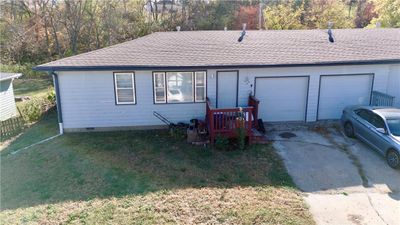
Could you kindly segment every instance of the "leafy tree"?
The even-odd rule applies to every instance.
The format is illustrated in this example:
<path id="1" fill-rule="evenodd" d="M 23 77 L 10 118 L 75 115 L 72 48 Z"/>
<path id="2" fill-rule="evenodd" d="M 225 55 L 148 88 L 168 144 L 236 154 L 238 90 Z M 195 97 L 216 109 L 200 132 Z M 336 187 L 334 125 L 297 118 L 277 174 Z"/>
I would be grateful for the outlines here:
<path id="1" fill-rule="evenodd" d="M 353 20 L 352 15 L 349 15 L 347 9 L 346 5 L 344 2 L 336 0 L 319 0 L 317 1 L 313 1 L 309 4 L 309 8 L 306 9 L 305 22 L 307 27 L 313 29 L 317 28 L 322 29 L 327 28 L 329 22 L 333 22 L 333 28 L 349 28 L 353 27 Z"/>
<path id="2" fill-rule="evenodd" d="M 288 1 L 279 1 L 269 4 L 264 11 L 265 24 L 267 29 L 314 29 L 318 28 L 320 29 L 327 28 L 329 22 L 333 22 L 333 28 L 348 28 L 353 27 L 354 16 L 351 12 L 352 5 L 354 4 L 354 0 L 347 1 L 329 0 L 292 0 Z"/>
<path id="3" fill-rule="evenodd" d="M 234 27 L 235 13 L 240 6 L 240 2 L 234 1 L 212 1 L 208 2 L 204 1 L 193 1 L 190 5 L 189 13 L 191 14 L 189 18 L 189 25 L 191 30 L 221 30 L 225 27 L 231 28 Z"/>
<path id="4" fill-rule="evenodd" d="M 354 21 L 356 27 L 358 28 L 362 28 L 367 26 L 371 21 L 374 17 L 377 17 L 377 13 L 375 11 L 375 6 L 373 2 L 366 0 L 359 0 L 358 2 L 356 14 L 356 17 Z"/>
<path id="5" fill-rule="evenodd" d="M 400 1 L 398 0 L 375 0 L 376 10 L 378 16 L 372 20 L 370 26 L 375 26 L 375 24 L 379 22 L 380 23 L 382 27 L 389 27 L 400 28 Z"/>
<path id="6" fill-rule="evenodd" d="M 298 6 L 295 1 L 292 0 L 282 4 L 280 3 L 276 4 L 267 6 L 264 12 L 264 18 L 265 28 L 268 29 L 284 30 L 285 29 L 301 29 L 305 27 L 301 23 L 300 18 L 302 14 L 303 9 L 303 5 Z"/>
<path id="7" fill-rule="evenodd" d="M 364 27 L 368 24 L 381 23 L 383 27 L 400 27 L 400 0 L 276 0 L 272 1 L 260 0 L 174 0 L 170 1 L 160 0 L 0 0 L 1 13 L 0 18 L 0 55 L 2 64 L 21 64 L 28 65 L 35 64 L 89 51 L 140 37 L 156 31 L 168 31 L 175 30 L 178 25 L 183 30 L 222 30 L 225 26 L 229 29 L 241 29 L 243 23 L 247 23 L 247 29 L 258 29 L 258 4 L 264 1 L 265 9 L 263 13 L 265 19 L 264 24 L 267 29 L 305 29 L 326 28 L 329 21 L 333 22 L 335 28 Z"/>
<path id="8" fill-rule="evenodd" d="M 242 24 L 246 22 L 247 28 L 247 29 L 252 30 L 259 29 L 259 17 L 259 7 L 257 6 L 251 5 L 249 6 L 240 6 L 238 11 L 236 14 L 236 21 L 235 19 L 234 29 L 242 29 Z"/>

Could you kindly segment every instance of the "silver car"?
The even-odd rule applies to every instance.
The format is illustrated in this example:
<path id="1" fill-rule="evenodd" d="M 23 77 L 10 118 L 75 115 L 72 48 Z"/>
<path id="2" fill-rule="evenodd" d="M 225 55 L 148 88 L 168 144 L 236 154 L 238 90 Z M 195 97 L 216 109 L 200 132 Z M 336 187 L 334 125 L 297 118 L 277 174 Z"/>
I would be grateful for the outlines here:
<path id="1" fill-rule="evenodd" d="M 400 109 L 394 108 L 360 106 L 349 106 L 344 109 L 341 120 L 346 136 L 354 138 L 354 136 L 371 146 L 386 157 L 388 165 L 393 168 L 400 168 Z"/>

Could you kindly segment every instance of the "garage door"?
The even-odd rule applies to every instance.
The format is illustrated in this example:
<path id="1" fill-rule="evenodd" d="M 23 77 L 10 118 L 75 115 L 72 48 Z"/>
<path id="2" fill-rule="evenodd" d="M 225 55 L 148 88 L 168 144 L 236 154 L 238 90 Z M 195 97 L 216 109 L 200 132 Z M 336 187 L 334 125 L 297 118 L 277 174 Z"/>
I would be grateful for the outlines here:
<path id="1" fill-rule="evenodd" d="M 370 101 L 372 84 L 373 84 L 373 75 L 369 74 L 363 75 L 331 75 L 321 76 L 320 81 L 320 89 L 318 111 L 318 120 L 331 119 L 339 119 L 344 108 L 349 105 L 369 105 Z"/>
<path id="2" fill-rule="evenodd" d="M 273 78 L 256 78 L 256 86 L 255 95 L 260 100 L 259 111 L 259 118 L 263 119 L 263 121 L 304 121 L 306 114 L 309 77 L 275 77 Z"/>

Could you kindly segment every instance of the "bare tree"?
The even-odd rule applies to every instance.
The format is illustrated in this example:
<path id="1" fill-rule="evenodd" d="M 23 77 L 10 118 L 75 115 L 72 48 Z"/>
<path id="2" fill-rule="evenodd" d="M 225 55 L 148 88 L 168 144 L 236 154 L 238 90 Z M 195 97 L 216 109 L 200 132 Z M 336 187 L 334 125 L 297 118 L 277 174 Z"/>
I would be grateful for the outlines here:
<path id="1" fill-rule="evenodd" d="M 86 1 L 84 0 L 64 0 L 65 4 L 65 13 L 62 22 L 64 25 L 69 37 L 70 49 L 71 50 L 73 54 L 77 54 L 77 49 L 79 36 L 81 28 L 83 23 L 82 19 L 85 7 L 86 7 Z"/>

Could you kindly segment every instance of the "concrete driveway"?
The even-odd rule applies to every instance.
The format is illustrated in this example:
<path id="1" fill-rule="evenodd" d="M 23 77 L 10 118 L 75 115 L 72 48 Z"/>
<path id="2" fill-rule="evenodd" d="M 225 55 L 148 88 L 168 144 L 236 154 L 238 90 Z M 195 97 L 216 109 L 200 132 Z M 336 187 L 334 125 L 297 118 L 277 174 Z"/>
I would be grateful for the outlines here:
<path id="1" fill-rule="evenodd" d="M 392 169 L 386 164 L 385 159 L 363 143 L 356 140 L 346 138 L 334 127 L 317 129 L 304 126 L 293 125 L 285 126 L 276 125 L 268 128 L 267 137 L 274 141 L 274 146 L 283 159 L 290 175 L 299 188 L 305 193 L 305 198 L 317 224 L 334 224 L 340 225 L 353 224 L 400 225 L 400 171 Z"/>

